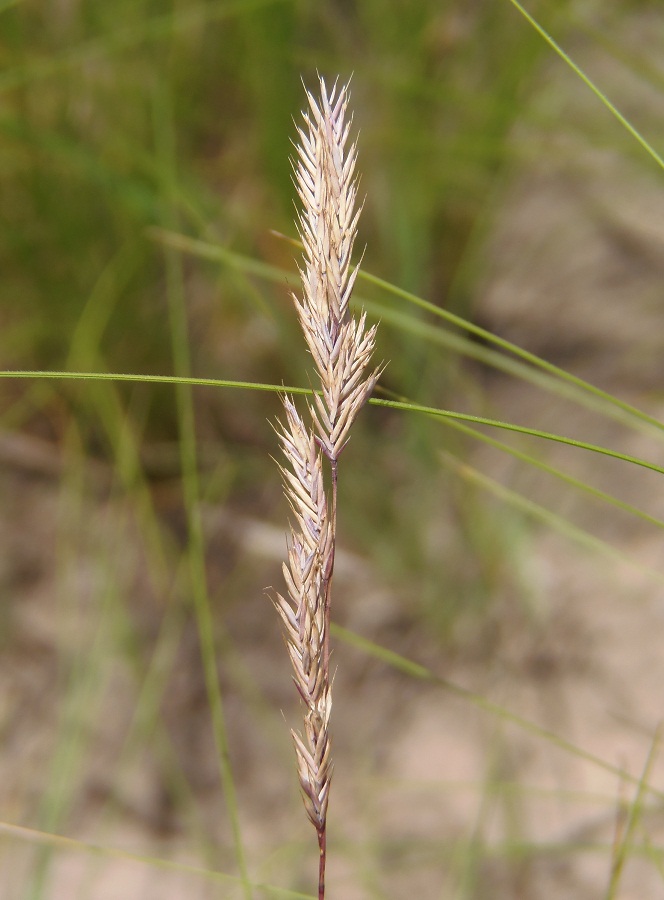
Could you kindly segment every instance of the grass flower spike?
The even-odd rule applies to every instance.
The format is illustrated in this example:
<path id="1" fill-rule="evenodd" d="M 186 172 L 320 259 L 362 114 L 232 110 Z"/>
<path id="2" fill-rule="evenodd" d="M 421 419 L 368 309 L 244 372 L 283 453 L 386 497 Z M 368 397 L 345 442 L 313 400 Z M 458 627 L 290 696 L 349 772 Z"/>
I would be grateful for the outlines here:
<path id="1" fill-rule="evenodd" d="M 297 227 L 305 250 L 301 267 L 302 295 L 292 294 L 296 311 L 319 377 L 321 389 L 309 406 L 311 426 L 305 424 L 290 397 L 283 397 L 286 420 L 276 428 L 287 464 L 281 467 L 285 493 L 294 517 L 288 545 L 288 562 L 283 565 L 288 597 L 277 594 L 275 604 L 283 620 L 296 686 L 305 707 L 303 733 L 293 732 L 300 784 L 307 813 L 317 832 L 320 852 L 318 898 L 325 896 L 326 818 L 332 769 L 329 732 L 331 697 L 329 644 L 331 589 L 335 552 L 338 462 L 356 416 L 372 392 L 381 370 L 367 371 L 374 348 L 376 327 L 366 328 L 365 314 L 354 320 L 348 308 L 357 270 L 351 272 L 351 258 L 360 210 L 356 210 L 355 145 L 348 147 L 347 86 L 328 92 L 324 81 L 320 78 L 320 103 L 307 91 L 309 110 L 303 114 L 304 126 L 300 128 L 294 179 L 302 205 Z M 324 460 L 329 463 L 331 496 L 329 502 L 325 485 Z"/>

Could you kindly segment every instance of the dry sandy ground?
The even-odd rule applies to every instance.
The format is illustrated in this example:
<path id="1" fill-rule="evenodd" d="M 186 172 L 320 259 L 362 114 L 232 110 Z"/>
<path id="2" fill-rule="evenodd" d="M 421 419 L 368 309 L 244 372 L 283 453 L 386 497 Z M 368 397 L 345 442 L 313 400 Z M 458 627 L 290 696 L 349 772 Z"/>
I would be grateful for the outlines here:
<path id="1" fill-rule="evenodd" d="M 657 532 L 645 532 L 618 542 L 632 562 L 607 559 L 546 530 L 529 537 L 522 560 L 534 588 L 532 609 L 516 613 L 505 606 L 492 612 L 490 651 L 484 629 L 449 655 L 405 618 L 387 590 L 377 591 L 361 560 L 341 555 L 338 594 L 357 593 L 341 613 L 347 624 L 484 698 L 458 696 L 445 686 L 411 678 L 338 640 L 334 745 L 337 765 L 331 811 L 330 896 L 344 899 L 460 896 L 496 898 L 604 898 L 610 874 L 612 841 L 629 830 L 626 807 L 640 792 L 634 780 L 648 767 L 648 784 L 664 792 L 664 757 L 653 743 L 662 714 L 664 597 Z M 119 762 L 137 700 L 127 662 L 111 652 L 85 706 L 83 751 L 69 745 L 72 761 L 61 768 L 75 787 L 63 817 L 53 830 L 90 843 L 197 866 L 236 871 L 211 742 L 195 641 L 182 640 L 161 706 L 175 754 L 192 787 L 196 816 L 221 845 L 210 860 L 192 837 L 191 811 L 176 804 L 153 739 L 122 768 Z M 220 660 L 241 816 L 252 871 L 258 879 L 310 892 L 316 848 L 299 804 L 282 708 L 292 715 L 295 704 L 272 612 L 258 592 L 254 601 L 228 615 L 238 660 Z M 32 824 L 48 784 L 58 717 L 58 668 L 68 656 L 62 637 L 71 631 L 71 658 L 79 656 L 81 641 L 101 656 L 98 616 L 76 604 L 76 622 L 63 623 L 66 605 L 52 603 L 53 570 L 43 558 L 41 576 L 22 586 L 10 623 L 13 638 L 3 649 L 1 791 L 4 822 Z M 196 898 L 241 896 L 233 882 L 216 884 L 189 871 L 170 871 L 112 853 L 94 854 L 61 846 L 50 860 L 44 898 Z M 664 896 L 661 865 L 664 812 L 660 795 L 645 790 L 617 897 L 638 899 Z M 27 571 L 36 536 L 45 547 L 57 513 L 57 481 L 14 480 L 13 538 L 4 526 L 4 544 Z M 40 858 L 23 833 L 2 840 L 0 894 L 9 900 L 24 897 Z M 283 531 L 246 519 L 242 544 L 259 569 L 282 551 Z M 211 543 L 227 539 L 226 515 L 211 510 L 206 520 Z M 104 592 L 99 574 L 79 572 L 91 604 Z M 28 540 L 17 526 L 37 508 L 45 525 Z M 545 730 L 539 733 L 497 712 L 499 706 Z M 121 512 L 104 508 L 95 512 L 107 529 Z M 241 676 L 250 670 L 263 697 L 254 697 Z M 5 482 L 5 509 L 13 507 Z M 353 604 L 368 604 L 355 618 Z"/>

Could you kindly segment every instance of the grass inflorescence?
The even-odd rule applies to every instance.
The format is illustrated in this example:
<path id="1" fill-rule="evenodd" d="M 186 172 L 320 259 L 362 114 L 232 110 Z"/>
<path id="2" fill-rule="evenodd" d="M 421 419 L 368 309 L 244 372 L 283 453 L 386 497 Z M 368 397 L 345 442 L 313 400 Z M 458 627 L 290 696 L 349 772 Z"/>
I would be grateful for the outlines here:
<path id="1" fill-rule="evenodd" d="M 309 108 L 299 133 L 295 179 L 302 206 L 298 228 L 305 251 L 301 270 L 302 294 L 292 296 L 304 336 L 316 368 L 321 387 L 308 408 L 310 424 L 305 424 L 289 395 L 282 398 L 287 420 L 277 429 L 287 465 L 281 468 L 286 495 L 294 517 L 289 539 L 288 561 L 283 568 L 289 596 L 276 595 L 276 605 L 284 624 L 296 687 L 305 706 L 304 733 L 292 732 L 305 808 L 318 836 L 320 855 L 318 894 L 322 900 L 325 893 L 326 838 L 327 811 L 332 770 L 329 725 L 332 700 L 330 678 L 330 614 L 336 538 L 338 464 L 354 420 L 374 388 L 381 369 L 367 372 L 375 344 L 376 326 L 367 329 L 364 313 L 357 320 L 350 315 L 349 303 L 358 270 L 351 270 L 351 256 L 356 237 L 359 212 L 356 208 L 355 145 L 348 146 L 349 124 L 346 119 L 347 87 L 328 89 L 321 77 L 319 102 L 307 91 Z M 331 475 L 331 496 L 328 501 L 323 472 L 323 459 L 328 462 Z"/>

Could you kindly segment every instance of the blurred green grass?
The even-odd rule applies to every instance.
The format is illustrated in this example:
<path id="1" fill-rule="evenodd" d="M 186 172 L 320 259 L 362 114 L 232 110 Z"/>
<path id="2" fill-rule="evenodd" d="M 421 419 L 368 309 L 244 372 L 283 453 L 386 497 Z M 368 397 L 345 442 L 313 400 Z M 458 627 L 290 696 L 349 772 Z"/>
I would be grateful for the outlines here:
<path id="1" fill-rule="evenodd" d="M 4 161 L 0 174 L 0 260 L 3 268 L 2 345 L 6 368 L 90 370 L 168 374 L 174 372 L 167 308 L 166 253 L 150 236 L 150 229 L 174 218 L 184 233 L 293 270 L 293 249 L 271 235 L 271 229 L 293 235 L 293 198 L 289 162 L 292 121 L 302 103 L 301 77 L 310 82 L 317 68 L 330 77 L 354 75 L 353 104 L 361 134 L 361 190 L 367 193 L 359 240 L 367 245 L 365 267 L 456 312 L 470 312 L 472 239 L 481 228 L 492 184 L 509 162 L 508 134 L 544 44 L 505 4 L 475 9 L 431 2 L 399 3 L 387 17 L 381 3 L 364 2 L 355 9 L 338 3 L 120 3 L 110 11 L 94 1 L 61 9 L 23 2 L 3 12 L 3 76 L 0 80 Z M 182 263 L 191 374 L 260 382 L 305 383 L 304 354 L 284 289 L 187 256 Z M 275 404 L 252 396 L 239 405 L 234 396 L 205 391 L 195 397 L 199 440 L 222 440 L 230 456 L 240 456 L 236 490 L 255 493 L 251 485 L 269 478 L 264 422 Z M 397 394 L 443 405 L 467 379 L 457 362 L 402 331 L 382 329 L 380 354 L 391 362 L 384 383 Z M 118 397 L 148 443 L 177 441 L 177 419 L 171 390 L 117 386 Z M 55 389 L 76 412 L 89 451 L 107 458 L 113 436 L 100 422 L 93 393 L 67 387 Z M 43 432 L 58 427 L 47 413 L 51 391 L 22 385 L 9 418 Z M 395 465 L 412 455 L 414 468 L 438 469 L 426 430 L 417 421 L 405 423 Z M 372 508 L 361 478 L 350 486 L 357 536 L 372 533 L 386 511 Z M 157 118 L 165 100 L 171 109 L 175 159 L 170 173 L 159 156 Z M 414 528 L 426 501 L 414 484 L 403 495 L 400 514 Z M 409 571 L 426 570 L 414 535 L 406 565 Z M 365 432 L 366 456 L 379 452 L 380 435 Z"/>
<path id="2" fill-rule="evenodd" d="M 360 227 L 366 269 L 448 311 L 473 319 L 485 235 L 500 212 L 500 191 L 522 159 L 539 152 L 542 144 L 513 140 L 514 127 L 533 120 L 547 133 L 547 110 L 532 104 L 550 49 L 509 3 L 411 2 L 366 2 L 265 0 L 238 2 L 24 2 L 0 9 L 0 267 L 0 346 L 4 369 L 140 373 L 307 385 L 306 359 L 287 293 L 296 282 L 293 245 L 272 232 L 294 235 L 289 155 L 304 82 L 350 75 L 365 206 Z M 210 869 L 224 868 L 245 881 L 236 896 L 250 896 L 246 871 L 308 888 L 309 847 L 288 836 L 262 861 L 241 835 L 242 802 L 253 802 L 248 787 L 235 784 L 227 730 L 227 694 L 236 720 L 249 719 L 289 779 L 291 763 L 272 696 L 236 649 L 248 595 L 256 596 L 256 576 L 278 571 L 274 559 L 257 573 L 221 535 L 207 543 L 215 508 L 266 522 L 283 519 L 269 419 L 276 414 L 274 395 L 177 386 L 1 380 L 2 427 L 47 441 L 65 462 L 57 499 L 59 527 L 54 595 L 59 599 L 50 766 L 18 808 L 23 825 L 65 835 L 84 799 L 79 773 L 99 751 L 95 723 L 112 692 L 114 659 L 122 658 L 132 710 L 108 766 L 119 781 L 149 747 L 162 793 L 163 820 L 178 827 Z M 492 506 L 468 472 L 441 463 L 441 450 L 465 458 L 468 435 L 434 428 L 427 418 L 370 409 L 357 431 L 341 483 L 342 539 L 403 601 L 397 622 L 429 632 L 436 647 L 449 640 L 459 615 L 483 615 L 497 594 L 513 593 L 525 609 L 530 601 L 518 562 L 531 537 L 526 513 L 515 504 Z M 487 361 L 469 365 L 463 352 L 443 352 L 461 334 L 370 282 L 357 284 L 375 316 L 384 315 L 378 355 L 390 362 L 381 387 L 386 394 L 437 407 L 486 413 Z M 169 246 L 165 231 L 291 272 L 283 283 Z M 581 3 L 535 3 L 531 9 L 561 41 L 583 24 Z M 44 850 L 33 859 L 15 897 L 51 897 L 54 857 Z M 193 743 L 211 741 L 208 714 L 216 742 L 216 761 L 198 775 L 179 729 L 194 729 Z M 353 862 L 365 880 L 366 896 L 380 896 L 382 847 Z M 224 799 L 231 826 L 212 824 L 197 799 L 212 783 Z M 91 494 L 114 506 L 109 530 L 90 528 Z M 604 33 L 619 33 L 620 18 L 637 5 L 624 2 L 603 9 Z M 479 868 L 467 874 L 474 847 L 457 864 L 467 881 L 459 896 L 479 896 Z M 94 586 L 70 591 L 81 565 L 79 553 L 95 560 Z M 176 686 L 205 709 L 192 725 L 187 701 L 163 711 Z M 109 821 L 123 804 L 111 790 L 100 805 Z M 278 627 L 276 620 L 255 626 L 256 645 Z M 179 683 L 181 666 L 197 667 L 189 689 Z M 66 637 L 84 621 L 80 645 Z M 250 606 L 269 621 L 267 602 Z M 92 875 L 80 895 L 95 897 Z M 283 812 L 299 817 L 297 797 Z M 480 336 L 470 350 L 479 355 L 486 345 Z M 89 463 L 104 473 L 100 489 Z M 436 856 L 423 844 L 414 855 Z"/>

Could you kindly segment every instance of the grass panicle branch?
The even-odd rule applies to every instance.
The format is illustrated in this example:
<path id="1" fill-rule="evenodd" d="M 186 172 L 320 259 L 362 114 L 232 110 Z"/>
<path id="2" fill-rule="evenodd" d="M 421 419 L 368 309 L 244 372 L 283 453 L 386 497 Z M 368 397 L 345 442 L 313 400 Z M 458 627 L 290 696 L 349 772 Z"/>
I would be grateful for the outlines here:
<path id="1" fill-rule="evenodd" d="M 347 104 L 347 86 L 336 92 L 336 85 L 329 96 L 322 78 L 320 107 L 311 94 L 307 93 L 311 113 L 303 113 L 305 128 L 298 128 L 300 140 L 294 180 L 304 209 L 298 216 L 298 229 L 304 249 L 304 258 L 300 273 L 303 286 L 302 296 L 292 295 L 306 341 L 316 366 L 321 383 L 322 397 L 316 397 L 312 415 L 323 450 L 331 461 L 337 460 L 347 439 L 350 428 L 360 409 L 374 388 L 380 369 L 365 377 L 365 372 L 375 344 L 376 325 L 366 331 L 366 319 L 363 313 L 358 321 L 350 318 L 349 301 L 358 271 L 350 268 L 360 210 L 356 210 L 357 182 L 355 177 L 356 147 L 354 143 L 347 149 L 349 125 L 345 120 Z"/>
<path id="2" fill-rule="evenodd" d="M 356 416 L 372 392 L 382 367 L 367 372 L 375 344 L 376 326 L 367 328 L 364 312 L 357 320 L 350 316 L 349 303 L 357 271 L 350 268 L 360 209 L 356 209 L 355 144 L 348 146 L 349 124 L 346 120 L 347 86 L 329 91 L 320 78 L 320 103 L 307 91 L 309 110 L 303 113 L 304 127 L 298 127 L 297 159 L 293 164 L 296 186 L 302 205 L 297 227 L 305 250 L 300 270 L 302 295 L 292 294 L 295 308 L 320 380 L 321 391 L 309 405 L 312 426 L 307 426 L 297 411 L 292 396 L 282 396 L 286 419 L 276 429 L 287 465 L 280 467 L 286 496 L 293 515 L 288 544 L 288 558 L 283 567 L 288 597 L 276 593 L 275 604 L 281 617 L 294 672 L 294 681 L 305 708 L 303 732 L 292 731 L 305 809 L 317 832 L 319 845 L 319 900 L 325 896 L 326 834 L 327 810 L 332 769 L 329 730 L 331 703 L 330 664 L 330 622 L 331 588 L 335 553 L 338 461 Z M 328 502 L 323 465 L 325 459 L 329 462 L 331 498 Z"/>

